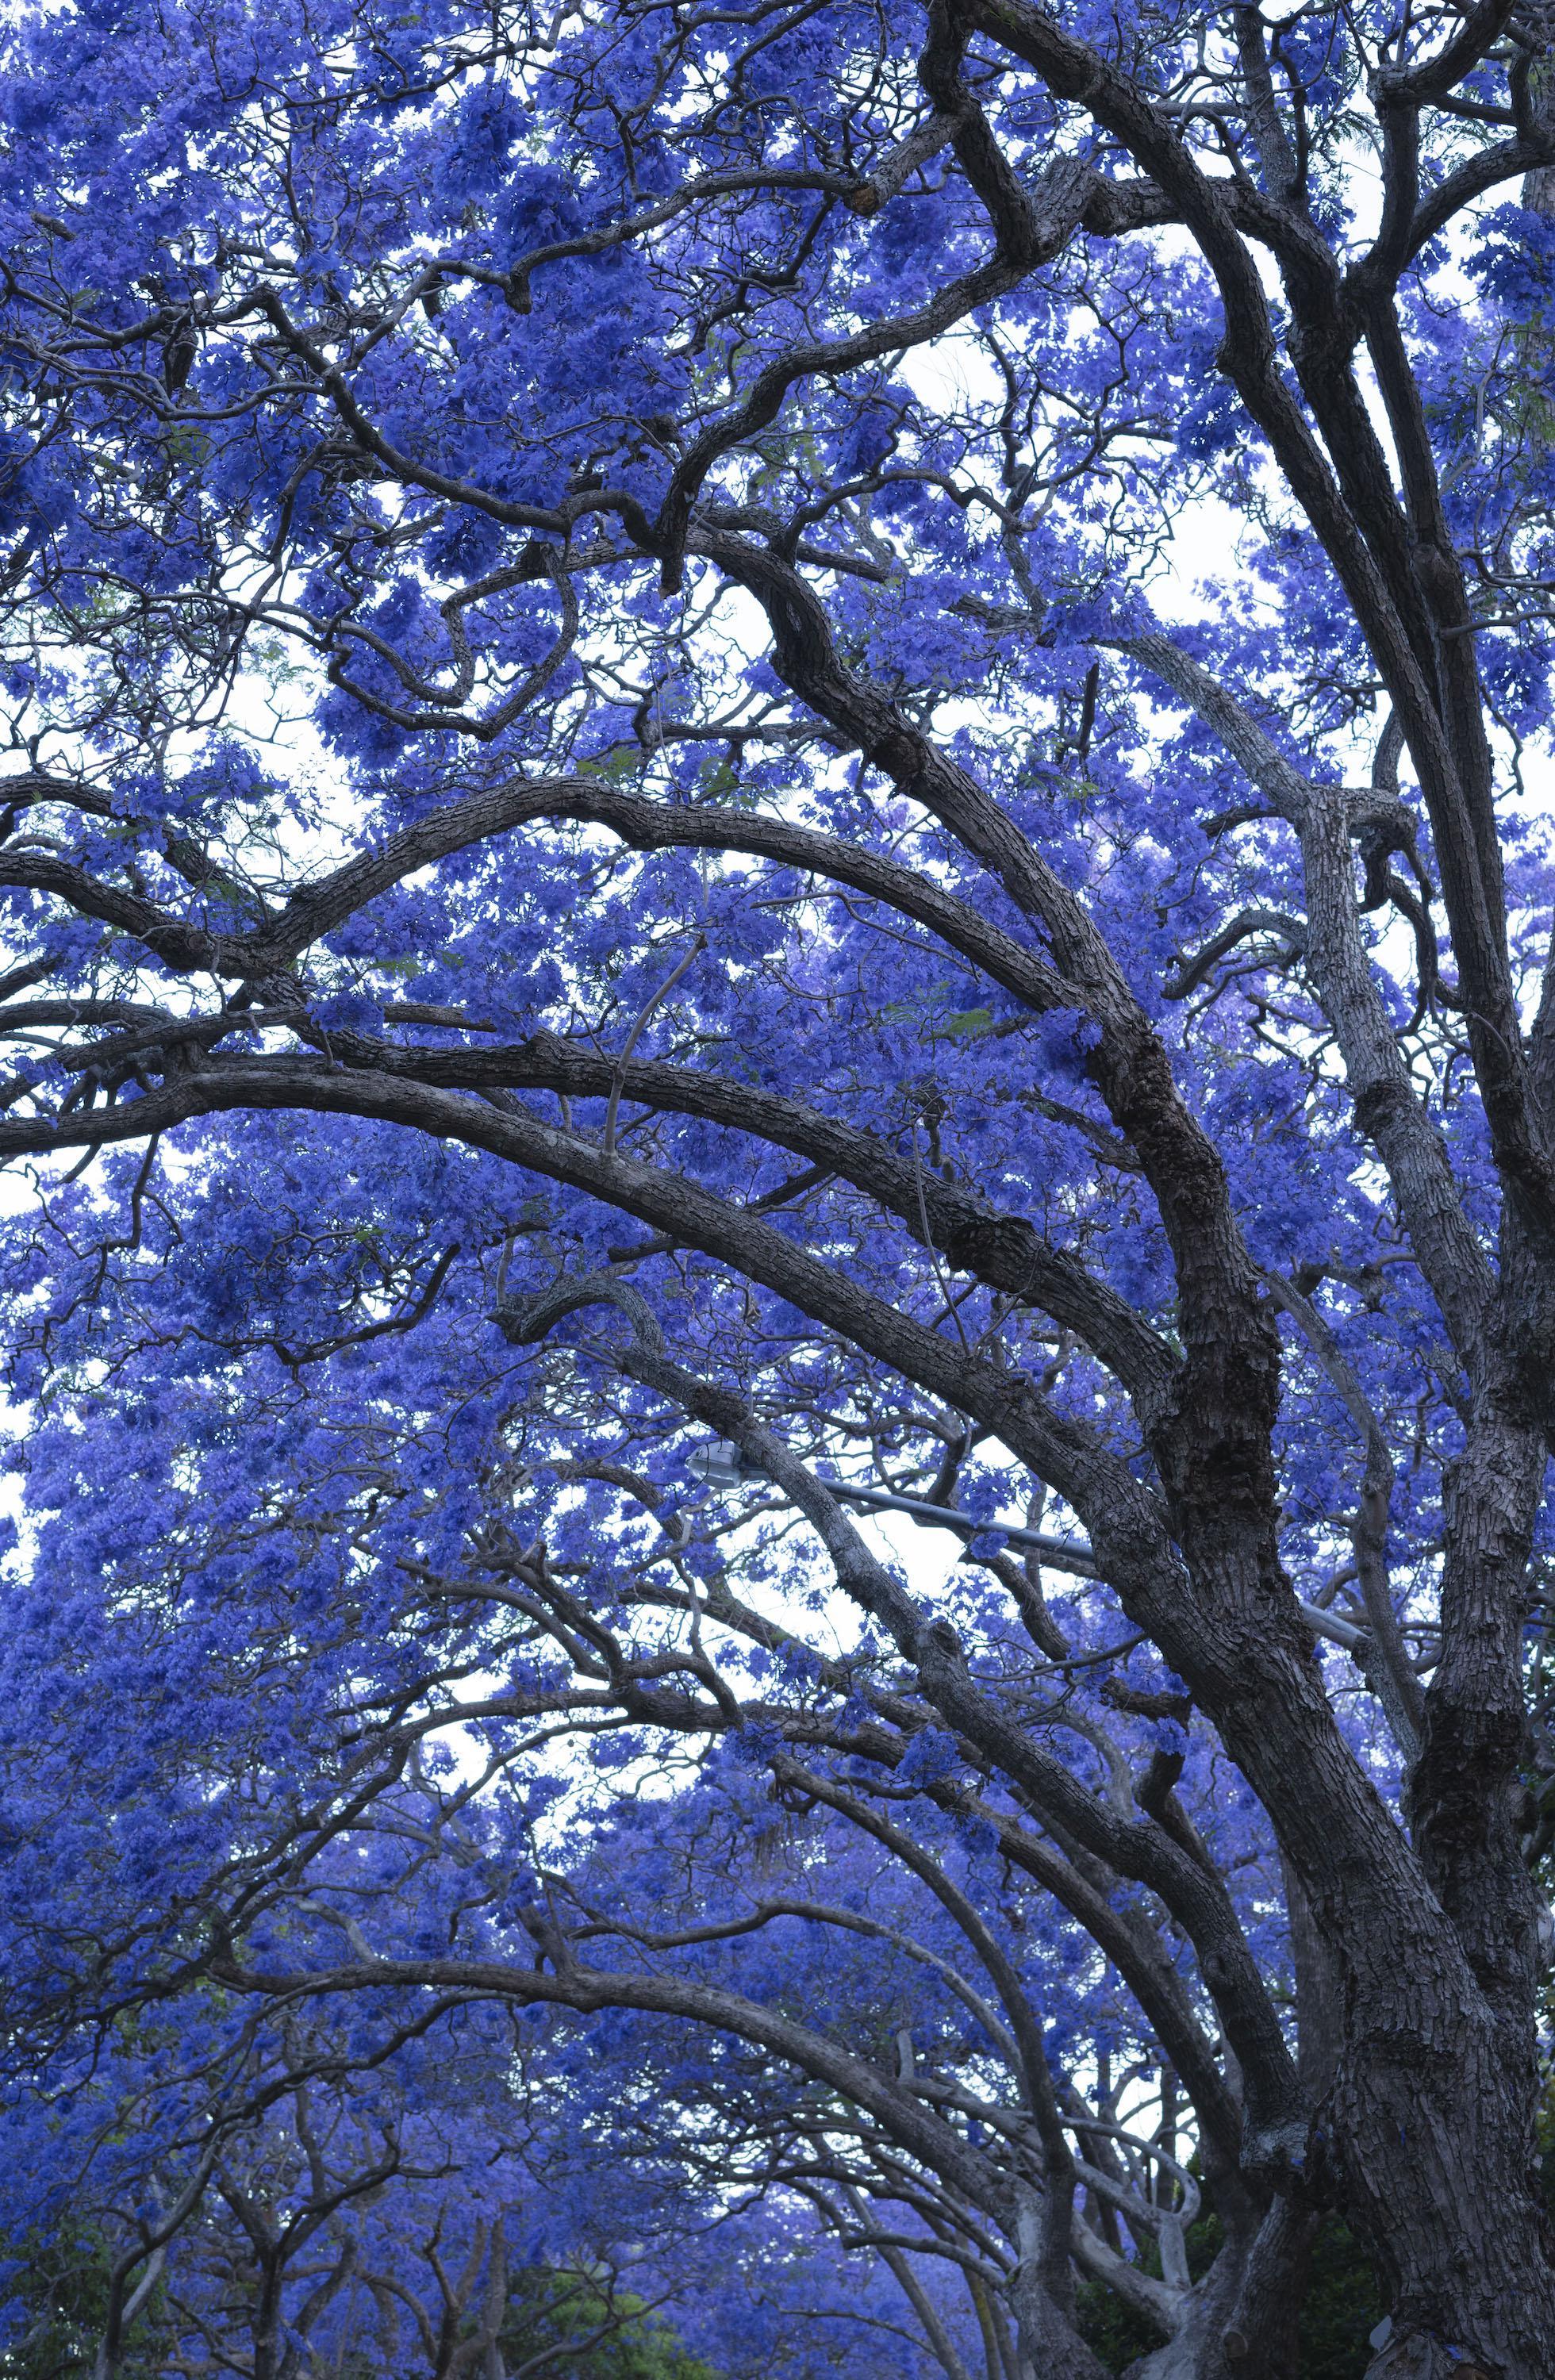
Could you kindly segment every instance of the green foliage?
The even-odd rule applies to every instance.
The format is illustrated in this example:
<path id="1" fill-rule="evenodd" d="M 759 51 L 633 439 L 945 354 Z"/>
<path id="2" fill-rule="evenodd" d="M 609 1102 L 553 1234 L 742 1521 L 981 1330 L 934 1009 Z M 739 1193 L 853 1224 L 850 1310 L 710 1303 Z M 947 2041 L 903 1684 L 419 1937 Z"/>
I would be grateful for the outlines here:
<path id="1" fill-rule="evenodd" d="M 8 2351 L 0 2354 L 0 2374 L 6 2380 L 76 2380 L 92 2369 L 107 2311 L 111 2262 L 108 2245 L 94 2235 L 74 2230 L 46 2241 L 36 2237 L 18 2242 L 14 2251 L 26 2274 L 19 2291 L 25 2309 L 25 2325 Z M 153 2289 L 128 2331 L 119 2369 L 119 2380 L 157 2380 L 166 2365 L 160 2323 L 161 2289 Z"/>
<path id="2" fill-rule="evenodd" d="M 1122 2374 L 1134 2361 L 1161 2343 L 1155 2330 L 1102 2284 L 1088 2281 L 1078 2289 L 1078 2326 L 1084 2339 L 1110 2373 Z"/>
<path id="3" fill-rule="evenodd" d="M 567 2355 L 562 2369 L 577 2380 L 714 2380 L 707 2366 L 686 2352 L 671 2330 L 630 2293 L 608 2292 L 596 2281 L 584 2276 L 533 2269 L 517 2277 L 511 2292 L 509 2318 L 501 2341 L 509 2368 L 541 2354 L 603 2333 L 584 2353 Z"/>
<path id="4" fill-rule="evenodd" d="M 1301 2380 L 1359 2380 L 1370 2359 L 1369 2337 L 1385 2312 L 1375 2277 L 1361 2249 L 1345 2225 L 1335 2216 L 1325 2223 L 1317 2239 L 1301 2325 Z"/>
<path id="5" fill-rule="evenodd" d="M 516 2369 L 540 2356 L 555 2355 L 554 2370 L 573 2380 L 716 2380 L 709 2367 L 685 2351 L 672 2330 L 633 2294 L 609 2290 L 589 2276 L 534 2268 L 517 2275 L 513 2284 L 502 2343 L 508 2368 Z M 0 2380 L 83 2380 L 93 2365 L 107 2304 L 108 2252 L 102 2241 L 79 2235 L 48 2245 L 34 2240 L 21 2244 L 30 2325 L 8 2352 L 0 2353 Z M 130 2330 L 117 2380 L 161 2380 L 180 2363 L 173 2334 L 161 2315 L 160 2290 L 154 2290 Z"/>
<path id="6" fill-rule="evenodd" d="M 1300 2325 L 1299 2380 L 1361 2380 L 1370 2359 L 1369 2336 L 1384 2312 L 1374 2275 L 1353 2235 L 1340 2219 L 1330 2216 L 1317 2237 Z M 1108 2371 L 1122 2374 L 1130 2363 L 1160 2343 L 1152 2328 L 1101 2285 L 1090 2283 L 1080 2289 L 1080 2330 Z M 1187 2237 L 1190 2269 L 1196 2277 L 1208 2266 L 1220 2241 L 1220 2226 L 1211 2216 L 1191 2228 Z M 1158 2268 L 1152 2250 L 1147 2268 Z"/>
<path id="7" fill-rule="evenodd" d="M 1077 2292 L 1081 2335 L 1109 2371 L 1121 2374 L 1132 2362 L 1162 2343 L 1156 2330 L 1101 2283 L 1085 2283 Z M 1209 2267 L 1221 2245 L 1222 2232 L 1219 2218 L 1210 2213 L 1191 2226 L 1184 2236 L 1190 2274 L 1196 2281 Z M 1142 2268 L 1158 2278 L 1160 2273 L 1160 2254 L 1153 2241 L 1148 2241 L 1139 2259 Z"/>

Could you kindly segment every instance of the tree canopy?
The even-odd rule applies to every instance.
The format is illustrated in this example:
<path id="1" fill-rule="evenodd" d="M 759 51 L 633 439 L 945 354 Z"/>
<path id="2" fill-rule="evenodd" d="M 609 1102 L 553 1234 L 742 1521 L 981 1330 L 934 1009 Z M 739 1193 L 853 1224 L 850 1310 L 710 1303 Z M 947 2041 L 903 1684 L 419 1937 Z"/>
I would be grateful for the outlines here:
<path id="1" fill-rule="evenodd" d="M 1549 776 L 1555 540 L 1555 30 L 1541 0 L 1279 6 L 858 0 L 60 0 L 0 34 L 0 894 L 7 1374 L 19 1487 L 0 1669 L 0 1924 L 13 2341 L 93 2336 L 94 2372 L 547 2372 L 610 2350 L 743 2373 L 937 2369 L 952 2380 L 1096 2380 L 1108 2321 L 1142 2327 L 1147 2380 L 1294 2374 L 1316 2241 L 1353 2237 L 1379 2291 L 1375 2380 L 1541 2380 L 1555 2361 L 1555 2276 L 1538 2174 L 1555 1778 L 1546 1671 L 1555 1375 L 1555 987 Z"/>

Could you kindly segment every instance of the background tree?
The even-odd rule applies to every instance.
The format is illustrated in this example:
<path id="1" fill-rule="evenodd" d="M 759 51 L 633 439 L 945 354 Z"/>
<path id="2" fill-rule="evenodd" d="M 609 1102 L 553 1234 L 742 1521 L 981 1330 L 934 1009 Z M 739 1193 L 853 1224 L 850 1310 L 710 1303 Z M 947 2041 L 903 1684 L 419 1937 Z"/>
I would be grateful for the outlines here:
<path id="1" fill-rule="evenodd" d="M 231 2372 L 261 2380 L 309 2380 L 323 2372 L 493 2380 L 576 2373 L 581 2380 L 695 2380 L 776 2372 L 804 2380 L 838 2370 L 929 2372 L 934 2361 L 917 2321 L 933 2290 L 905 2293 L 889 2266 L 835 2253 L 803 2205 L 729 2176 L 698 2131 L 696 2109 L 658 2092 L 659 2130 L 612 2126 L 612 2095 L 648 2103 L 630 2039 L 591 2042 L 587 2057 L 453 1995 L 431 2011 L 402 1995 L 379 2026 L 318 2004 L 252 2017 L 219 1994 L 184 1989 L 172 2023 L 164 2011 L 123 2029 L 111 2054 L 79 2062 L 72 2092 L 13 2094 L 7 2138 L 32 2168 L 6 2181 L 6 2371 L 28 2380 Z M 306 1934 L 311 1902 L 302 1893 L 279 1930 L 294 1940 Z M 371 1905 L 380 1932 L 393 1918 L 382 1859 Z M 694 2335 L 712 2363 L 688 2351 L 677 2333 Z"/>
<path id="2" fill-rule="evenodd" d="M 1537 9 L 1091 16 L 964 0 L 913 19 L 850 5 L 706 12 L 636 2 L 589 15 L 188 7 L 144 24 L 101 0 L 17 29 L 6 60 L 6 590 L 9 1157 L 137 1145 L 18 1234 L 15 1386 L 60 1415 L 34 1488 L 64 1502 L 125 1426 L 157 1450 L 104 1489 L 100 1591 L 133 1598 L 141 1482 L 213 1564 L 277 1472 L 277 1430 L 315 1427 L 297 1380 L 324 1364 L 344 1403 L 364 1351 L 417 1333 L 391 1393 L 428 1446 L 422 1473 L 359 1491 L 408 1564 L 450 1576 L 503 1461 L 588 1463 L 624 1432 L 657 1495 L 685 1480 L 686 1424 L 727 1441 L 805 1517 L 857 1621 L 841 1645 L 819 1610 L 806 1691 L 823 1705 L 887 1694 L 1091 1888 L 1090 1938 L 1121 1888 L 1180 1936 L 1217 2035 L 1221 2212 L 1246 2215 L 1242 2266 L 1277 2369 L 1301 2240 L 1332 2194 L 1378 2263 L 1391 2312 L 1387 2373 L 1548 2368 L 1555 2300 L 1532 2163 L 1543 1844 L 1524 1692 L 1549 1420 L 1552 1189 L 1547 863 L 1535 795 L 1548 705 L 1546 23 Z M 173 1635 L 155 1730 L 115 1743 L 111 1886 L 58 1713 L 109 1682 L 34 1605 L 59 1696 L 18 1763 L 11 1896 L 25 2058 L 90 1938 L 96 1991 L 160 1990 L 170 1947 L 248 1991 L 284 1972 L 258 1905 L 223 1939 L 212 1874 L 253 1856 L 200 1706 L 213 1647 L 199 1621 Z M 1041 1581 L 971 1538 L 1001 1599 L 964 1615 L 881 1561 L 815 1466 L 865 1466 L 988 1522 L 1031 1498 L 1088 1585 L 1075 1630 L 1050 1621 Z M 1175 1734 L 1125 1777 L 1083 1724 L 1033 1707 L 1033 1674 L 1112 1684 L 1245 1780 L 1260 1856 L 1280 1855 L 1304 2022 L 1294 2044 L 1271 1957 L 1175 1787 Z M 288 1573 L 294 1621 L 249 1644 L 242 1710 L 329 1698 L 379 1649 L 334 1540 Z M 1056 2132 L 1017 2279 L 1027 2353 L 1078 2371 Z M 529 1557 L 551 1633 L 616 1696 L 610 1615 L 557 1599 L 549 1540 Z M 692 1565 L 672 1658 L 729 1727 Z M 516 1409 L 514 1369 L 555 1328 L 577 1353 Z M 1239 2319 L 1183 2349 L 1212 2370 L 1248 2344 Z M 971 2136 L 942 2121 L 932 2141 L 976 2200 Z M 609 1475 L 554 1525 L 607 1532 Z M 1177 556 L 1214 529 L 1221 559 L 1201 589 Z M 393 1962 L 405 1988 L 442 1988 L 429 1954 Z M 190 1881 L 151 1916 L 156 1866 Z"/>

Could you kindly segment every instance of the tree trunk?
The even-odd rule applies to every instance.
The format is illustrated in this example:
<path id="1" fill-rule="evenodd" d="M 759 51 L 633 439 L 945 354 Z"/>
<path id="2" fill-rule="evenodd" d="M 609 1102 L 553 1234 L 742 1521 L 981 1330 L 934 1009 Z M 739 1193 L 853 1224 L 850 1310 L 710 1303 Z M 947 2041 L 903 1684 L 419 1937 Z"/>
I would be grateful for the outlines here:
<path id="1" fill-rule="evenodd" d="M 1104 2367 L 1050 2294 L 1035 2257 L 1025 2256 L 1008 2290 L 1016 2321 L 1021 2380 L 1108 2380 Z"/>
<path id="2" fill-rule="evenodd" d="M 1500 2380 L 1547 2380 L 1555 2368 L 1555 2272 L 1549 2256 L 1549 2228 L 1533 2187 L 1530 2098 L 1521 2071 L 1507 2072 L 1500 2028 L 1450 1980 L 1401 1964 L 1391 1992 L 1376 1991 L 1342 2056 L 1333 2108 L 1349 2211 L 1377 2265 L 1395 2329 L 1372 2367 L 1379 2380 L 1426 2380 L 1437 2348 L 1452 2352 L 1459 2380 L 1467 2363 Z"/>
<path id="3" fill-rule="evenodd" d="M 1298 2380 L 1298 2331 L 1318 2216 L 1291 2198 L 1276 2198 L 1255 2230 L 1244 2238 L 1231 2237 L 1190 2301 L 1183 2325 L 1174 2338 L 1129 2366 L 1126 2380 Z"/>

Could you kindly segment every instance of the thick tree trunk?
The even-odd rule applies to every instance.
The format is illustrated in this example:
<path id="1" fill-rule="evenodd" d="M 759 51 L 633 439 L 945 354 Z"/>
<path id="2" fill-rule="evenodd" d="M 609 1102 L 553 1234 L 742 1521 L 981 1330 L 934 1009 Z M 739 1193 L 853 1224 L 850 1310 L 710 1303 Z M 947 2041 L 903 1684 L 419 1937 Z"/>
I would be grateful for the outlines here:
<path id="1" fill-rule="evenodd" d="M 1172 2339 L 1130 2365 L 1125 2380 L 1298 2380 L 1299 2325 L 1318 2217 L 1290 2197 L 1273 2200 L 1257 2226 L 1240 2238 L 1233 2235 L 1192 2298 L 1183 2325 Z"/>
<path id="2" fill-rule="evenodd" d="M 1523 1739 L 1519 1641 L 1527 1555 L 1544 1467 L 1543 1441 L 1516 1411 L 1506 1366 L 1488 1354 L 1463 1455 L 1447 1485 L 1440 1656 L 1427 1701 L 1425 1748 L 1413 1781 L 1414 1845 L 1356 1768 L 1293 1616 L 1278 1552 L 1277 1494 L 1270 1454 L 1276 1371 L 1252 1332 L 1191 1349 L 1182 1399 L 1152 1441 L 1196 1587 L 1221 1626 L 1167 1647 L 1262 1802 L 1333 1962 L 1343 2007 L 1338 2070 L 1301 2162 L 1330 2164 L 1383 2285 L 1396 2329 L 1378 2372 L 1408 2372 L 1409 2341 L 1434 2342 L 1498 2380 L 1548 2380 L 1555 2371 L 1555 2270 L 1531 2177 L 1538 1908 L 1520 1855 L 1516 1815 Z M 1293 2151 L 1283 2125 L 1260 2141 L 1253 2119 L 1251 2162 L 1275 2190 Z"/>
<path id="3" fill-rule="evenodd" d="M 1314 2186 L 1332 2180 L 1378 2272 L 1396 2331 L 1377 2373 L 1403 2375 L 1406 2339 L 1434 2340 L 1496 2380 L 1548 2380 L 1555 2371 L 1555 2270 L 1532 2172 L 1537 1938 L 1529 1900 L 1519 1974 L 1515 1974 L 1499 1914 L 1515 1902 L 1519 1881 L 1504 1874 L 1485 1878 L 1495 1989 L 1492 1998 L 1475 1962 L 1476 1931 L 1451 1919 L 1431 1889 L 1427 1864 L 1415 1861 L 1395 1833 L 1391 1845 L 1362 1827 L 1347 1846 L 1336 1823 L 1330 1839 L 1287 1806 L 1281 1814 L 1282 1835 L 1340 1986 L 1343 2019 L 1333 2085 L 1313 2102 L 1306 2164 Z"/>
<path id="4" fill-rule="evenodd" d="M 1377 2265 L 1395 2331 L 1373 2366 L 1379 2380 L 1425 2380 L 1435 2350 L 1452 2350 L 1460 2380 L 1466 2363 L 1500 2380 L 1547 2380 L 1555 2370 L 1555 2268 L 1549 2260 L 1548 2227 L 1532 2186 L 1531 2101 L 1525 2072 L 1506 2070 L 1503 2029 L 1452 1981 L 1401 1962 L 1391 1990 L 1372 1992 L 1342 2056 L 1332 2109 L 1349 2212 Z"/>
<path id="5" fill-rule="evenodd" d="M 1021 2380 L 1108 2380 L 1105 2369 L 1049 2291 L 1037 2257 L 1025 2257 L 1008 2290 L 1016 2324 Z"/>
<path id="6" fill-rule="evenodd" d="M 1520 1645 L 1523 1583 L 1546 1460 L 1540 1435 L 1486 1397 L 1472 1421 L 1463 1456 L 1446 1483 L 1447 1544 L 1441 1591 L 1441 1655 L 1427 1700 L 1425 1747 L 1412 1780 L 1409 1813 L 1423 1870 L 1461 1955 L 1453 1962 L 1436 1941 L 1415 1956 L 1397 1936 L 1348 1964 L 1345 2040 L 1332 2107 L 1353 2216 L 1376 2258 L 1395 2327 L 1374 2366 L 1379 2378 L 1423 2380 L 1449 2352 L 1508 2380 L 1555 2374 L 1555 2265 L 1533 2173 L 1539 1906 L 1520 1848 L 1524 1726 Z"/>

